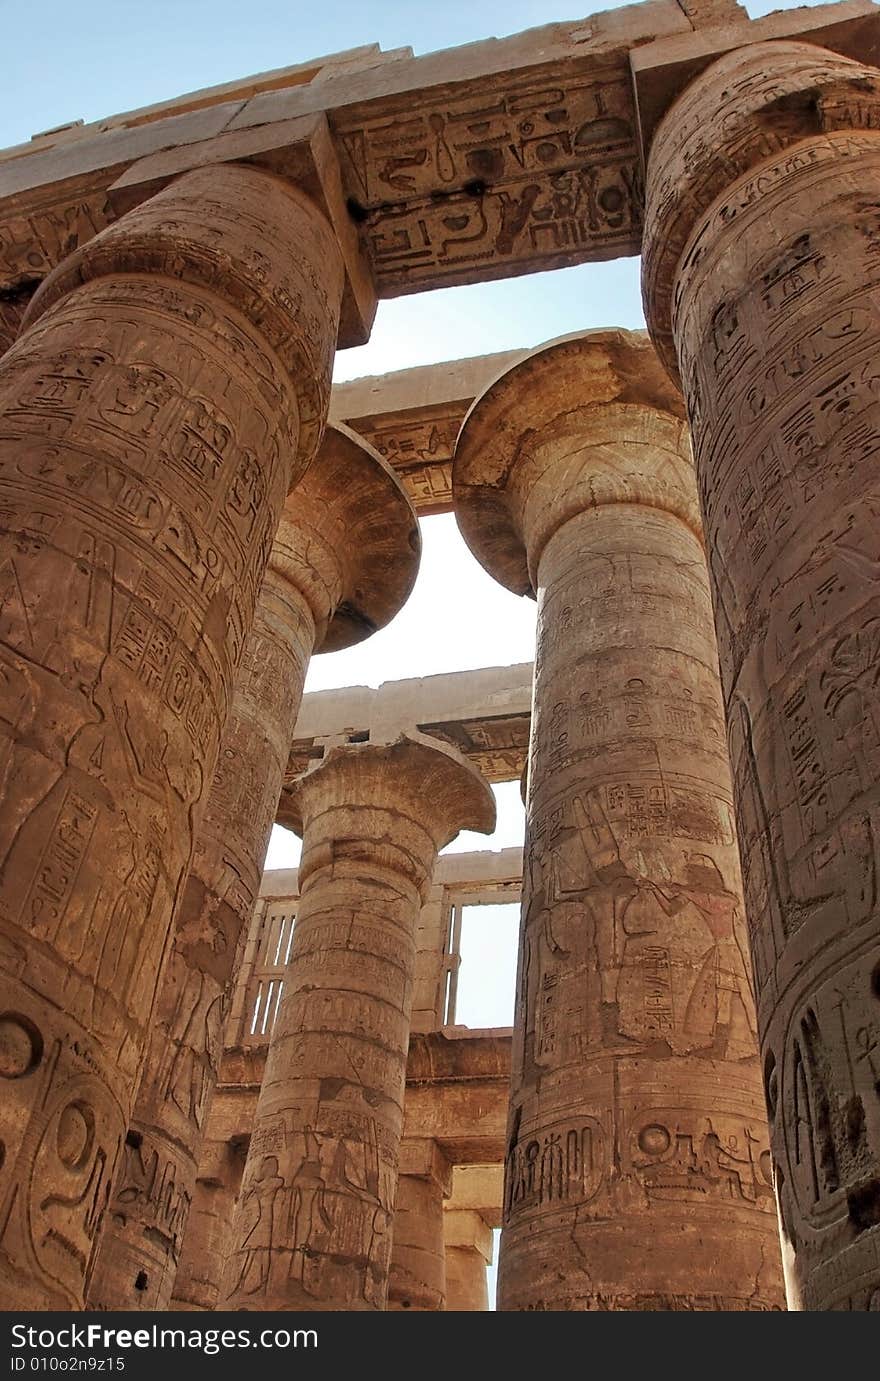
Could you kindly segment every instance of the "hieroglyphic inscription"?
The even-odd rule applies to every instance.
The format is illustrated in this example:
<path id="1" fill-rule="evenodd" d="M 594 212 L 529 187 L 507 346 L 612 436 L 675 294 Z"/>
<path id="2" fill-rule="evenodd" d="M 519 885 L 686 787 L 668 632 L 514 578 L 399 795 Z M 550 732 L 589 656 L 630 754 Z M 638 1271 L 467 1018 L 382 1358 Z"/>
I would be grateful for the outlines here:
<path id="1" fill-rule="evenodd" d="M 369 442 L 399 473 L 417 512 L 427 514 L 448 510 L 452 506 L 451 466 L 455 440 L 468 405 L 467 401 L 440 409 L 435 406 L 421 411 L 386 417 L 380 414 L 366 418 L 348 419 L 349 425 Z"/>
<path id="2" fill-rule="evenodd" d="M 304 845 L 296 926 L 266 1064 L 243 1183 L 234 1220 L 223 1295 L 228 1308 L 271 1310 L 280 1306 L 382 1311 L 386 1300 L 415 965 L 416 924 L 423 892 L 441 844 L 466 824 L 489 829 L 495 813 L 489 787 L 447 749 L 406 738 L 389 747 L 367 744 L 334 749 L 300 784 Z"/>
<path id="3" fill-rule="evenodd" d="M 371 118 L 348 114 L 338 129 L 338 146 L 347 184 L 363 219 L 362 232 L 381 294 L 387 295 L 518 272 L 538 256 L 544 265 L 635 251 L 639 241 L 641 191 L 629 79 L 619 67 L 609 65 L 607 71 L 561 77 L 558 68 L 550 78 L 516 77 L 502 89 L 466 89 L 427 112 L 408 110 Z"/>
<path id="4" fill-rule="evenodd" d="M 688 438 L 675 417 L 679 404 L 644 336 L 606 330 L 568 338 L 514 364 L 473 406 L 458 441 L 454 477 L 461 524 L 473 551 L 511 589 L 527 577 L 539 600 L 528 779 L 527 826 L 499 1288 L 502 1308 L 595 1309 L 598 1296 L 668 1300 L 672 1285 L 696 1299 L 781 1298 L 781 1275 L 769 1183 L 769 1158 L 706 565 L 698 532 Z M 631 401 L 635 376 L 651 405 Z"/>
<path id="5" fill-rule="evenodd" d="M 792 1308 L 870 1308 L 880 1239 L 880 1096 L 875 1072 L 877 907 L 878 740 L 876 576 L 880 566 L 875 517 L 880 505 L 875 471 L 880 444 L 880 234 L 874 190 L 880 181 L 878 120 L 877 72 L 803 45 L 727 56 L 686 95 L 678 129 L 668 124 L 655 147 L 649 182 L 649 265 L 666 267 L 645 283 L 659 334 L 671 325 L 690 411 L 712 576 L 738 816 L 781 1222 L 793 1250 Z M 786 122 L 781 141 L 763 116 L 765 101 L 806 92 L 823 115 L 822 136 L 804 116 Z M 718 201 L 707 208 L 701 165 L 715 143 Z M 679 260 L 660 251 L 672 214 L 681 228 Z M 733 162 L 728 156 L 733 131 L 738 131 Z"/>
<path id="6" fill-rule="evenodd" d="M 13 1130 L 0 1173 L 6 1299 L 65 1308 L 79 1305 L 90 1251 L 78 1247 L 66 1279 L 49 1270 L 27 1241 L 37 1209 L 39 1150 L 30 1132 L 45 1105 L 58 1106 L 71 1142 L 100 1150 L 109 1177 L 132 1098 L 172 912 L 180 891 L 217 754 L 219 735 L 297 447 L 298 402 L 291 377 L 261 333 L 219 295 L 184 279 L 193 264 L 236 267 L 233 235 L 221 255 L 214 237 L 192 260 L 179 250 L 180 282 L 138 273 L 118 226 L 110 249 L 88 242 L 105 267 L 70 296 L 55 282 L 52 300 L 4 358 L 0 381 L 0 769 L 0 914 L 10 1006 L 34 1025 L 44 1048 L 72 1046 L 93 1084 L 89 1099 L 68 1096 L 79 1075 L 60 1060 L 43 1094 L 36 1079 L 17 1079 L 11 1089 Z M 174 235 L 153 203 L 130 220 L 165 243 Z M 217 197 L 252 184 L 252 172 L 228 169 L 211 183 Z M 104 1188 L 87 1220 L 93 1233 L 107 1197 Z M 289 198 L 269 184 L 287 216 Z M 178 183 L 175 206 L 187 203 Z"/>
<path id="7" fill-rule="evenodd" d="M 314 627 L 294 600 L 284 641 L 273 616 L 291 603 L 292 590 L 283 590 L 284 604 L 270 592 L 278 577 L 269 570 L 236 681 L 235 694 L 220 746 L 217 767 L 177 915 L 164 978 L 153 1012 L 153 1032 L 129 1130 L 126 1156 L 118 1173 L 87 1296 L 90 1307 L 168 1309 L 195 1185 L 201 1137 L 222 1054 L 223 1038 L 238 958 L 253 909 L 287 756 L 286 747 L 298 711 Z"/>

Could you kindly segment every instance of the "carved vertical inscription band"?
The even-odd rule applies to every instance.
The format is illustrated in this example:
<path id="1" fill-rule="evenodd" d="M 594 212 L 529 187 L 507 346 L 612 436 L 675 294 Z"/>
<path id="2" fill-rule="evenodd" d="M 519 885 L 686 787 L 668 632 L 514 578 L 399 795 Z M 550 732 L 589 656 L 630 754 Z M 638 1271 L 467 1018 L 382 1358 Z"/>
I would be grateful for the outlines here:
<path id="1" fill-rule="evenodd" d="M 721 58 L 685 91 L 658 128 L 648 164 L 644 292 L 649 327 L 670 371 L 680 376 L 691 418 L 715 609 L 789 1299 L 791 1309 L 865 1310 L 880 1307 L 880 940 L 877 857 L 880 822 L 880 702 L 878 698 L 880 437 L 880 133 L 880 72 L 810 45 L 782 42 L 752 46 Z"/>
<path id="2" fill-rule="evenodd" d="M 0 1099 L 0 1277 L 7 1307 L 76 1308 L 127 1124 L 167 933 L 211 780 L 232 688 L 285 493 L 312 456 L 326 405 L 342 282 L 341 264 L 328 226 L 305 198 L 270 175 L 232 166 L 188 174 L 81 248 L 50 275 L 31 305 L 22 335 L 0 364 L 0 1037 L 3 1095 Z"/>
<path id="3" fill-rule="evenodd" d="M 748 1310 L 780 1307 L 781 1275 L 709 594 L 683 405 L 644 334 L 598 331 L 552 343 L 515 365 L 475 402 L 458 439 L 453 473 L 456 513 L 467 543 L 491 574 L 516 592 L 538 591 L 538 634 L 529 763 L 523 903 L 499 1283 L 500 1310 Z"/>

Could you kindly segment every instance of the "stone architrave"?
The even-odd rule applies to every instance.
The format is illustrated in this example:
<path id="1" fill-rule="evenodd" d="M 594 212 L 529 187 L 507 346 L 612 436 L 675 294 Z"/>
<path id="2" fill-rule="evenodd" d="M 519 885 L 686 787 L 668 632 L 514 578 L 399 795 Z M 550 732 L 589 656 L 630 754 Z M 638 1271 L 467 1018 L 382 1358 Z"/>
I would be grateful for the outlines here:
<path id="1" fill-rule="evenodd" d="M 781 1273 L 709 590 L 683 405 L 645 335 L 609 329 L 551 342 L 500 377 L 472 407 L 458 440 L 453 479 L 459 525 L 476 558 L 508 589 L 538 594 L 538 630 L 529 768 L 523 904 L 499 1284 L 500 1310 L 763 1310 L 781 1307 Z"/>
<path id="2" fill-rule="evenodd" d="M 880 502 L 880 72 L 810 45 L 779 41 L 747 47 L 722 57 L 687 88 L 657 128 L 648 163 L 644 294 L 650 331 L 671 375 L 680 378 L 690 416 L 710 567 L 757 999 L 763 1065 L 790 1309 L 880 1309 L 880 935 L 877 862 L 880 821 L 880 538 L 876 518 Z"/>
<path id="3" fill-rule="evenodd" d="M 220 1307 L 245 1310 L 382 1311 L 385 1307 L 400 1143 L 415 956 L 415 927 L 438 853 L 462 828 L 492 831 L 495 801 L 485 780 L 451 748 L 413 732 L 392 743 L 334 746 L 298 786 L 304 849 L 299 870 L 300 897 L 291 953 L 272 1036 L 230 1243 Z"/>
<path id="4" fill-rule="evenodd" d="M 216 763 L 220 735 L 285 495 L 312 458 L 324 423 L 342 287 L 342 262 L 328 224 L 303 193 L 270 174 L 232 165 L 189 173 L 78 249 L 47 278 L 29 308 L 22 333 L 0 364 L 0 1074 L 0 1136 L 6 1152 L 0 1173 L 0 1281 L 6 1308 L 76 1309 L 136 1091 L 161 960 Z"/>
<path id="5" fill-rule="evenodd" d="M 473 1210 L 446 1208 L 443 1218 L 443 1231 L 445 1252 L 446 1310 L 450 1312 L 485 1312 L 489 1310 L 487 1267 L 492 1262 L 493 1252 L 492 1232 L 480 1214 Z"/>
<path id="6" fill-rule="evenodd" d="M 440 1312 L 446 1308 L 446 1273 L 443 1230 L 445 1200 L 452 1192 L 452 1167 L 434 1140 L 417 1140 L 406 1138 L 401 1147 L 400 1168 L 394 1205 L 391 1254 L 388 1279 L 387 1311 Z"/>
<path id="7" fill-rule="evenodd" d="M 169 1305 L 196 1180 L 201 1138 L 221 1056 L 227 1004 L 234 982 L 239 945 L 254 907 L 311 653 L 352 646 L 392 620 L 409 595 L 418 570 L 420 539 L 417 519 L 400 481 L 378 454 L 346 428 L 328 426 L 316 459 L 288 497 L 275 538 L 222 740 L 219 761 L 186 886 L 176 916 L 171 950 L 153 1013 L 151 1042 L 121 1162 L 98 1244 L 86 1296 L 90 1308 L 164 1310 Z"/>

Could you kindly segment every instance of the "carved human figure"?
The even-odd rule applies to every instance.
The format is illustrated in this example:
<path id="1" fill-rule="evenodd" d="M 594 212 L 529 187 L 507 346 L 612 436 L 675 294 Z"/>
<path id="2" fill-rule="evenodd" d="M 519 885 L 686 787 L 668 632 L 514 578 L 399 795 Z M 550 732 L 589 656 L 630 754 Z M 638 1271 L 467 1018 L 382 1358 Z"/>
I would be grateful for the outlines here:
<path id="1" fill-rule="evenodd" d="M 328 223 L 304 195 L 268 173 L 230 165 L 189 173 L 83 245 L 50 274 L 32 300 L 19 338 L 0 363 L 0 1002 L 16 1053 L 0 1102 L 0 1281 L 6 1308 L 76 1308 L 82 1304 L 84 1276 L 126 1132 L 172 912 L 181 892 L 217 758 L 219 739 L 283 499 L 314 454 L 326 412 L 342 285 L 342 261 Z"/>
<path id="2" fill-rule="evenodd" d="M 880 232 L 876 208 L 880 183 L 880 73 L 813 45 L 782 41 L 730 51 L 684 89 L 658 126 L 649 152 L 643 288 L 649 329 L 671 377 L 680 380 L 692 424 L 698 485 L 707 538 L 735 794 L 790 1309 L 867 1309 L 880 1276 L 880 1098 L 870 1056 L 880 1038 L 877 857 L 880 744 L 877 689 L 880 411 Z"/>
<path id="3" fill-rule="evenodd" d="M 303 851 L 299 872 L 300 897 L 291 951 L 261 1087 L 251 1144 L 232 1229 L 220 1308 L 365 1311 L 385 1309 L 409 1034 L 417 920 L 438 852 L 463 827 L 489 832 L 494 823 L 494 798 L 485 781 L 453 750 L 414 731 L 391 744 L 365 743 L 334 747 L 298 783 L 292 809 L 300 809 Z M 267 1153 L 276 1158 L 279 1178 L 266 1270 L 250 1261 L 254 1195 Z"/>
<path id="4" fill-rule="evenodd" d="M 307 667 L 312 651 L 336 650 L 362 640 L 391 620 L 410 593 L 418 568 L 420 540 L 416 516 L 399 480 L 377 453 L 344 427 L 328 427 L 316 458 L 288 496 L 276 534 L 221 745 L 219 761 L 188 879 L 176 915 L 171 949 L 153 1015 L 153 1033 L 128 1135 L 173 1175 L 182 1207 L 170 1222 L 158 1194 L 132 1195 L 125 1159 L 114 1187 L 86 1295 L 91 1308 L 165 1310 L 171 1298 L 190 1203 L 195 1191 L 200 1146 L 209 1102 L 218 1073 L 228 1000 L 234 986 L 236 962 L 255 903 L 264 858 L 286 770 Z"/>
<path id="5" fill-rule="evenodd" d="M 538 634 L 528 778 L 524 889 L 499 1285 L 499 1309 L 773 1309 L 781 1306 L 780 1250 L 768 1179 L 760 1192 L 732 1194 L 731 1177 L 744 1147 L 743 1179 L 768 1171 L 767 1138 L 743 920 L 708 583 L 683 405 L 644 334 L 611 330 L 563 338 L 518 361 L 475 402 L 459 435 L 453 469 L 456 515 L 466 541 L 485 568 L 511 590 L 538 594 Z"/>

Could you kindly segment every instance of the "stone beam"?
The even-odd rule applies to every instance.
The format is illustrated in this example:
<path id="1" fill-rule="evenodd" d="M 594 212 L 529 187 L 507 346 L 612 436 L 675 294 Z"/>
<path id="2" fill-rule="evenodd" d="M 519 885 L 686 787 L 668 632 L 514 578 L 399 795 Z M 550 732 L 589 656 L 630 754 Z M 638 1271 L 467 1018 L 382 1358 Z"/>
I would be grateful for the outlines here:
<path id="1" fill-rule="evenodd" d="M 511 847 L 497 851 L 477 851 L 465 853 L 447 853 L 439 857 L 432 879 L 433 884 L 461 891 L 467 896 L 472 891 L 476 896 L 483 888 L 506 885 L 519 885 L 522 878 L 523 851 L 521 847 Z M 270 869 L 263 873 L 260 890 L 260 899 L 294 898 L 298 896 L 298 869 Z"/>
<path id="2" fill-rule="evenodd" d="M 415 58 L 406 50 L 301 66 L 88 125 L 72 125 L 0 155 L 0 294 L 7 343 L 14 337 L 23 305 L 52 266 L 82 242 L 185 170 L 231 160 L 256 164 L 305 181 L 336 227 L 347 258 L 348 278 L 339 342 L 347 346 L 367 338 L 372 308 L 371 285 L 384 297 L 635 254 L 640 249 L 643 193 L 630 57 L 634 51 L 657 40 L 686 36 L 722 21 L 739 44 L 753 27 L 738 5 L 718 0 L 651 0 L 637 5 Z M 863 57 L 880 24 L 871 0 L 796 11 L 797 34 Z"/>
<path id="3" fill-rule="evenodd" d="M 455 746 L 490 781 L 514 780 L 522 774 L 528 747 L 532 678 L 532 663 L 527 663 L 383 683 L 379 688 L 357 687 L 311 693 L 304 696 L 291 747 L 286 786 L 281 798 L 277 820 L 283 825 L 288 817 L 287 793 L 293 780 L 329 747 L 339 743 L 380 740 L 410 727 Z"/>
<path id="4" fill-rule="evenodd" d="M 452 1194 L 446 1203 L 447 1210 L 453 1212 L 473 1212 L 478 1214 L 490 1228 L 501 1227 L 502 1219 L 504 1167 L 500 1161 L 496 1163 L 455 1166 Z"/>
<path id="5" fill-rule="evenodd" d="M 399 474 L 418 513 L 423 516 L 449 511 L 452 507 L 451 464 L 456 437 L 471 403 L 497 375 L 511 366 L 523 352 L 508 351 L 367 377 L 335 385 L 331 395 L 331 419 L 344 423 L 366 439 Z"/>
<path id="6" fill-rule="evenodd" d="M 484 1165 L 503 1162 L 509 1092 L 511 1035 L 509 1028 L 474 1031 L 451 1029 L 412 1036 L 407 1061 L 404 1134 L 406 1138 L 435 1140 L 452 1165 Z M 205 1144 L 231 1143 L 244 1147 L 250 1139 L 265 1062 L 267 1046 L 226 1050 L 209 1118 Z"/>

